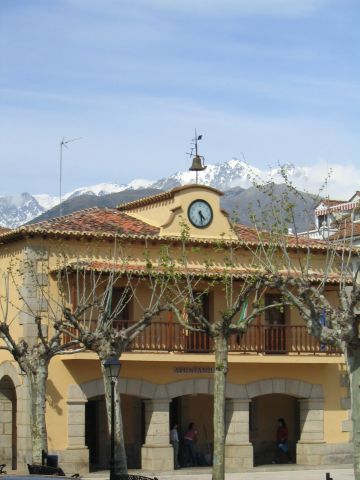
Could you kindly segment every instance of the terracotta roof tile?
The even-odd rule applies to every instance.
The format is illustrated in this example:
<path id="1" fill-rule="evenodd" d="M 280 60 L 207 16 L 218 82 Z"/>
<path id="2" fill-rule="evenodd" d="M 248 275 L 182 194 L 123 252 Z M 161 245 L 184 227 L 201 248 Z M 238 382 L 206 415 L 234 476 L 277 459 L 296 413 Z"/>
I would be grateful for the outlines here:
<path id="1" fill-rule="evenodd" d="M 259 233 L 255 228 L 239 224 L 233 226 L 240 241 L 246 244 L 255 245 L 259 245 L 259 238 L 267 246 L 270 242 L 276 245 L 278 238 L 282 245 L 286 240 L 286 246 L 292 248 L 297 248 L 308 249 L 308 248 L 324 250 L 329 247 L 329 243 L 322 240 L 311 239 L 305 236 L 285 235 L 281 235 L 277 238 L 276 234 L 264 231 Z"/>
<path id="2" fill-rule="evenodd" d="M 323 200 L 322 203 L 327 206 L 332 206 L 340 204 L 349 203 L 345 200 L 342 200 L 326 199 L 327 200 Z"/>
<path id="3" fill-rule="evenodd" d="M 17 231 L 24 234 L 29 233 L 48 234 L 99 235 L 107 235 L 112 236 L 115 234 L 131 236 L 154 236 L 159 233 L 159 229 L 132 217 L 115 209 L 92 208 L 75 212 L 68 215 L 21 227 Z"/>
<path id="4" fill-rule="evenodd" d="M 95 261 L 89 261 L 91 262 L 71 263 L 62 269 L 69 268 L 74 270 L 89 271 L 93 271 L 107 273 L 111 272 L 122 273 L 132 275 L 148 275 L 150 272 L 148 268 L 141 264 L 118 263 Z M 206 271 L 201 265 L 200 267 L 184 269 L 178 267 L 177 273 L 185 275 L 185 274 L 193 276 L 213 278 L 220 278 L 224 273 L 233 275 L 236 279 L 245 279 L 252 276 L 256 273 L 261 273 L 266 277 L 266 272 L 259 269 L 242 267 L 231 269 L 212 268 L 206 267 Z M 306 277 L 310 282 L 318 283 L 324 281 L 324 273 L 318 270 L 311 270 Z M 329 272 L 326 281 L 327 284 L 336 284 L 345 279 L 342 274 L 335 272 Z M 283 277 L 296 278 L 303 276 L 301 272 L 297 270 L 290 271 L 286 270 L 280 270 L 279 272 Z M 164 268 L 154 265 L 152 271 L 153 274 L 164 272 Z M 352 283 L 350 278 L 348 283 Z"/>
<path id="5" fill-rule="evenodd" d="M 348 219 L 347 221 L 343 221 L 339 223 L 338 227 L 338 231 L 330 237 L 332 239 L 330 240 L 335 240 L 348 239 L 358 237 L 360 236 L 360 223 L 356 222 L 352 222 Z"/>
<path id="6" fill-rule="evenodd" d="M 322 205 L 321 210 L 321 211 L 325 209 L 324 208 L 343 204 L 348 202 L 347 200 L 343 200 L 327 199 L 323 199 L 319 201 L 315 207 L 315 212 L 318 210 L 320 205 Z"/>
<path id="7" fill-rule="evenodd" d="M 179 237 L 174 236 L 168 237 L 161 237 L 159 228 L 150 225 L 116 209 L 91 208 L 41 222 L 6 231 L 0 235 L 3 242 L 7 242 L 25 235 L 55 235 L 95 237 L 112 237 L 116 235 L 124 237 L 142 239 L 148 237 L 162 241 L 178 241 Z M 278 239 L 283 243 L 285 237 L 287 248 L 296 248 L 320 250 L 325 250 L 329 247 L 328 242 L 289 235 Z M 252 227 L 239 224 L 233 227 L 241 244 L 254 246 L 259 244 L 259 233 Z M 261 238 L 264 245 L 276 243 L 276 237 L 266 232 L 261 232 Z M 217 243 L 215 239 L 199 238 L 190 238 L 191 243 L 202 245 Z M 237 240 L 226 240 L 225 243 L 236 244 Z"/>

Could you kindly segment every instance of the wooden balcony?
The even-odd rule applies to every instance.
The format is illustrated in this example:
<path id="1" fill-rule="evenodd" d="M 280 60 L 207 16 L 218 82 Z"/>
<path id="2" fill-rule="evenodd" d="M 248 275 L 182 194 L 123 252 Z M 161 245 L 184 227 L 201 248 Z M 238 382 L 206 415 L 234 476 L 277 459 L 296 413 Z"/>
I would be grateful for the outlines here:
<path id="1" fill-rule="evenodd" d="M 250 325 L 245 335 L 232 335 L 229 342 L 229 351 L 247 354 L 268 354 L 272 355 L 297 354 L 341 354 L 340 350 L 334 347 L 322 344 L 307 332 L 306 326 L 300 325 L 267 326 L 266 325 Z M 138 335 L 128 348 L 129 351 L 151 351 L 197 353 L 209 353 L 213 351 L 212 339 L 205 333 L 188 331 L 178 323 L 168 322 L 152 322 L 142 333 Z M 129 321 L 114 322 L 114 328 L 123 328 L 129 326 Z M 69 339 L 64 338 L 64 342 Z"/>

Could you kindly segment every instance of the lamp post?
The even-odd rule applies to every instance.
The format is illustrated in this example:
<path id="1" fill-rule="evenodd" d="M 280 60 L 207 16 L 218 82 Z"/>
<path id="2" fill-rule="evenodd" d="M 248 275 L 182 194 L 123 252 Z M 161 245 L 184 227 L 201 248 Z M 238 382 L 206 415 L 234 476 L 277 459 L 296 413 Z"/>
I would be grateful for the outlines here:
<path id="1" fill-rule="evenodd" d="M 110 381 L 111 389 L 111 426 L 110 449 L 110 480 L 116 480 L 114 455 L 115 451 L 115 394 L 115 382 L 118 377 L 121 368 L 121 364 L 119 360 L 115 357 L 108 357 L 104 362 L 105 370 Z"/>

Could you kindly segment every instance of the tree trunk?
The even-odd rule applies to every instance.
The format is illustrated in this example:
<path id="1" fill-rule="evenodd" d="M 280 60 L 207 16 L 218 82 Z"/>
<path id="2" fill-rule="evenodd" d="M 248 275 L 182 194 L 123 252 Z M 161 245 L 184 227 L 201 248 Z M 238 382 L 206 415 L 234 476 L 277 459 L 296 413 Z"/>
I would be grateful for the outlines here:
<path id="1" fill-rule="evenodd" d="M 214 337 L 215 357 L 214 390 L 214 451 L 212 476 L 213 480 L 224 480 L 225 476 L 225 398 L 226 380 L 228 368 L 228 347 L 227 340 L 221 331 L 217 336 Z"/>
<path id="2" fill-rule="evenodd" d="M 354 466 L 354 474 L 355 480 L 360 480 L 360 347 L 356 348 L 357 347 L 352 348 L 348 346 L 346 349 L 346 357 L 350 383 L 351 409 L 353 430 Z"/>
<path id="3" fill-rule="evenodd" d="M 115 459 L 114 457 L 115 465 L 115 474 L 127 474 L 127 463 L 123 431 L 123 427 L 121 407 L 121 399 L 119 390 L 118 379 L 116 379 L 114 392 L 115 400 Z M 102 362 L 101 361 L 101 366 L 105 389 L 105 397 L 108 422 L 108 428 L 110 434 L 111 432 L 111 384 Z"/>
<path id="4" fill-rule="evenodd" d="M 32 443 L 32 462 L 34 463 L 41 464 L 42 460 L 42 451 L 48 452 L 46 421 L 46 384 L 48 376 L 48 364 L 44 361 L 39 363 L 35 374 L 31 372 L 28 376 L 30 387 L 31 409 L 31 421 Z"/>

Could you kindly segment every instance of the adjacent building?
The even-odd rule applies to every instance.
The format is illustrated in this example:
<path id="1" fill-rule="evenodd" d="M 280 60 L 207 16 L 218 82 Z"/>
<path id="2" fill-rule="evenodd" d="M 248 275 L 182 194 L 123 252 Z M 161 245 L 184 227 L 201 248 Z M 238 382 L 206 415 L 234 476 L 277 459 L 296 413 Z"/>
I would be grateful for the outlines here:
<path id="1" fill-rule="evenodd" d="M 316 239 L 328 239 L 332 241 L 339 242 L 344 241 L 348 243 L 350 242 L 354 245 L 360 244 L 360 192 L 356 191 L 349 200 L 341 200 L 329 199 L 321 200 L 314 210 L 315 224 L 315 229 L 302 233 L 301 235 Z"/>

